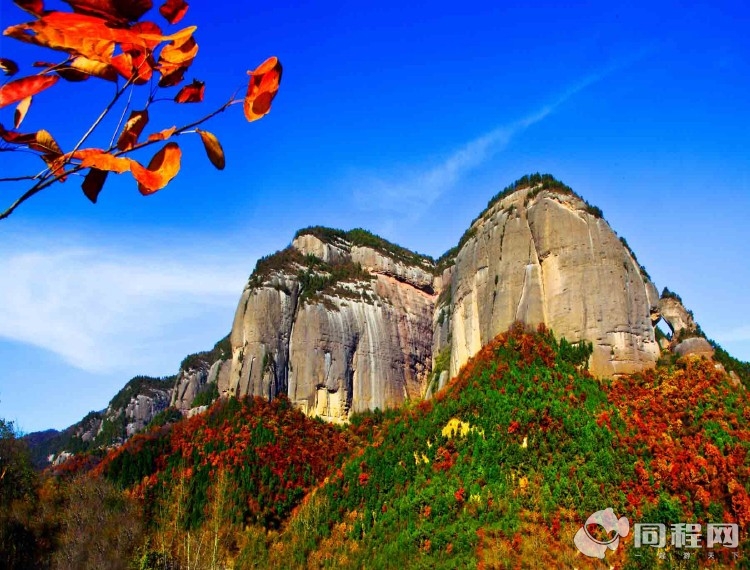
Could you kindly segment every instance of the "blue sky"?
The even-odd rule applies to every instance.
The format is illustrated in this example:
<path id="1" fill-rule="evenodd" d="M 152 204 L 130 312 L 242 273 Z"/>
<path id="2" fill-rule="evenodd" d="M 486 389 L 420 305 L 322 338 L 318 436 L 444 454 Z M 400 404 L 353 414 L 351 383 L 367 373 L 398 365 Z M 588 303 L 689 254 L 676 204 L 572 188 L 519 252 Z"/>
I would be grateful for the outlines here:
<path id="1" fill-rule="evenodd" d="M 227 169 L 218 173 L 207 161 L 196 135 L 179 138 L 184 150 L 182 171 L 167 188 L 148 198 L 141 197 L 129 175 L 111 176 L 95 207 L 83 197 L 76 179 L 37 195 L 0 226 L 0 414 L 26 431 L 71 425 L 91 409 L 100 409 L 135 374 L 168 375 L 175 372 L 183 355 L 207 348 L 229 331 L 239 295 L 257 257 L 287 246 L 297 228 L 317 224 L 346 228 L 362 226 L 402 245 L 436 257 L 453 245 L 492 195 L 526 172 L 550 172 L 602 209 L 613 228 L 628 241 L 657 284 L 679 292 L 706 332 L 737 356 L 750 361 L 750 318 L 747 214 L 750 210 L 750 40 L 746 31 L 750 10 L 741 3 L 575 3 L 416 3 L 380 1 L 352 7 L 351 3 L 297 2 L 294 8 L 246 2 L 193 2 L 181 26 L 195 24 L 200 51 L 188 77 L 206 81 L 206 101 L 199 105 L 160 104 L 150 111 L 153 130 L 186 123 L 216 108 L 246 81 L 245 71 L 276 54 L 284 64 L 284 79 L 270 115 L 248 125 L 237 106 L 205 126 L 219 137 L 227 154 Z M 48 129 L 68 150 L 103 107 L 113 87 L 93 83 L 59 84 L 35 98 L 23 130 Z M 1 39 L 0 54 L 23 63 L 53 58 L 55 53 Z M 0 153 L 0 173 L 25 173 L 39 167 L 27 157 Z M 1 27 L 25 21 L 25 15 L 8 0 L 0 0 Z M 7 203 L 26 187 L 3 183 L 0 198 Z M 100 146 L 107 143 L 117 122 L 116 116 L 97 133 Z M 13 109 L 0 109 L 0 122 L 9 126 Z M 131 101 L 136 109 L 146 96 L 136 89 Z"/>

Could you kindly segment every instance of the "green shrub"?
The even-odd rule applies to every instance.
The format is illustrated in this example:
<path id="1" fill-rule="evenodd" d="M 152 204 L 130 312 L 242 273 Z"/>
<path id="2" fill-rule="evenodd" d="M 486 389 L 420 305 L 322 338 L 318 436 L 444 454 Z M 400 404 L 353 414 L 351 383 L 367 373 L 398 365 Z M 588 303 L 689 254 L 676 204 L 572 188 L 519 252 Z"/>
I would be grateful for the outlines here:
<path id="1" fill-rule="evenodd" d="M 210 405 L 219 398 L 218 382 L 214 381 L 215 382 L 209 382 L 202 390 L 197 393 L 191 404 L 191 409 L 200 406 L 206 406 Z"/>

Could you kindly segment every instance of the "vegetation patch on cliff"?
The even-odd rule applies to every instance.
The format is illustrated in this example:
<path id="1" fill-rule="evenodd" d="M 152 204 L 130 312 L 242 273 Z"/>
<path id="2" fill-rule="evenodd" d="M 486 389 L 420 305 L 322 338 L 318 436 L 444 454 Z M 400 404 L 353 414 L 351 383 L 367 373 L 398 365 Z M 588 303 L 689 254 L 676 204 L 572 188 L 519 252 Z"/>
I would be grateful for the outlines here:
<path id="1" fill-rule="evenodd" d="M 568 186 L 550 174 L 535 173 L 523 176 L 505 188 L 490 199 L 486 207 L 472 222 L 469 228 L 461 237 L 457 245 L 447 251 L 439 257 L 436 263 L 436 272 L 439 274 L 453 263 L 456 256 L 466 242 L 470 240 L 476 233 L 475 223 L 481 219 L 485 219 L 489 211 L 497 204 L 507 197 L 518 191 L 529 188 L 534 189 L 526 195 L 524 207 L 538 194 L 543 191 L 551 191 L 576 197 L 584 202 L 586 211 L 596 218 L 603 218 L 603 213 L 601 209 L 590 204 Z M 508 215 L 514 214 L 515 208 L 509 208 Z"/>
<path id="2" fill-rule="evenodd" d="M 422 266 L 427 265 L 431 267 L 434 262 L 433 258 L 410 250 L 393 243 L 365 229 L 357 228 L 347 231 L 320 226 L 311 226 L 300 230 L 295 234 L 295 238 L 305 235 L 312 235 L 327 243 L 340 246 L 342 241 L 353 246 L 367 247 L 379 252 L 392 259 L 408 265 Z"/>

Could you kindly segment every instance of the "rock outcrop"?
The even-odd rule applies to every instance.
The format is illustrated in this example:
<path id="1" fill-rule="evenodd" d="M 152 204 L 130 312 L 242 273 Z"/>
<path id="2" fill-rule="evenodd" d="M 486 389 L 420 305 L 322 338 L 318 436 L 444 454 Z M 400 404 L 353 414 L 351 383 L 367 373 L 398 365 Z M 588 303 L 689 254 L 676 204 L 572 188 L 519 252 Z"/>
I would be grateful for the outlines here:
<path id="1" fill-rule="evenodd" d="M 455 259 L 451 280 L 451 376 L 485 344 L 517 320 L 533 326 L 542 323 L 570 341 L 592 341 L 594 350 L 590 367 L 594 374 L 610 376 L 635 372 L 654 365 L 661 351 L 655 340 L 652 315 L 658 313 L 658 292 L 623 241 L 619 239 L 598 211 L 560 184 L 547 189 L 540 184 L 531 187 L 515 189 L 500 197 L 473 223 Z"/>
<path id="2" fill-rule="evenodd" d="M 692 313 L 685 308 L 679 296 L 665 289 L 659 302 L 659 311 L 660 315 L 668 325 L 674 338 L 678 338 L 685 333 L 694 334 L 698 331 L 698 327 L 693 317 Z"/>
<path id="3" fill-rule="evenodd" d="M 714 349 L 706 339 L 702 337 L 690 337 L 678 343 L 674 348 L 674 353 L 680 356 L 694 355 L 699 357 L 704 356 L 711 359 L 714 355 Z"/>
<path id="4" fill-rule="evenodd" d="M 213 362 L 204 361 L 186 370 L 181 370 L 171 392 L 170 406 L 185 413 L 191 409 L 196 398 L 199 394 L 208 390 L 210 384 L 217 384 L 217 391 L 219 395 L 227 393 L 229 386 L 229 376 L 231 365 L 231 360 L 220 359 Z"/>
<path id="5" fill-rule="evenodd" d="M 169 390 L 152 390 L 147 394 L 139 394 L 133 397 L 125 408 L 124 413 L 126 420 L 126 436 L 129 437 L 144 429 L 153 418 L 160 412 L 168 407 L 171 395 Z"/>
<path id="6" fill-rule="evenodd" d="M 429 397 L 487 342 L 519 320 L 533 327 L 542 323 L 571 342 L 588 341 L 594 345 L 590 368 L 596 375 L 615 376 L 654 367 L 660 351 L 653 329 L 660 316 L 659 293 L 628 247 L 602 218 L 600 212 L 551 177 L 524 178 L 494 199 L 454 249 L 436 263 L 360 230 L 346 232 L 315 227 L 300 231 L 289 248 L 260 261 L 241 297 L 231 334 L 232 358 L 228 392 L 235 395 L 253 394 L 271 398 L 284 393 L 304 411 L 333 420 L 345 419 L 352 411 L 395 406 L 407 398 Z M 445 368 L 430 373 L 437 359 L 446 362 Z"/>
<path id="7" fill-rule="evenodd" d="M 408 398 L 419 398 L 424 395 L 432 354 L 432 324 L 435 296 L 431 261 L 358 230 L 346 233 L 319 228 L 301 231 L 289 249 L 260 262 L 242 295 L 231 334 L 233 360 L 230 375 L 229 392 L 236 395 L 255 394 L 270 398 L 284 393 L 304 411 L 334 421 L 347 419 L 349 413 L 369 409 L 393 407 Z"/>
<path id="8" fill-rule="evenodd" d="M 519 320 L 531 327 L 542 324 L 570 342 L 585 341 L 594 345 L 589 367 L 595 375 L 612 376 L 637 372 L 655 365 L 662 348 L 683 355 L 713 356 L 713 348 L 677 295 L 665 289 L 662 298 L 628 246 L 610 227 L 600 212 L 552 177 L 535 175 L 521 179 L 493 198 L 455 247 L 436 262 L 359 229 L 346 232 L 316 226 L 299 231 L 288 248 L 259 260 L 240 298 L 230 335 L 217 343 L 212 350 L 186 356 L 176 377 L 165 379 L 134 377 L 102 412 L 94 412 L 64 432 L 39 438 L 39 447 L 49 451 L 115 443 L 140 430 L 169 405 L 185 415 L 197 414 L 216 397 L 254 395 L 271 399 L 283 394 L 307 414 L 343 422 L 353 412 L 398 406 L 405 401 L 431 397 L 485 344 Z M 654 326 L 662 317 L 674 333 L 657 344 Z"/>
<path id="9" fill-rule="evenodd" d="M 172 391 L 170 405 L 181 411 L 188 411 L 192 406 L 193 401 L 198 394 L 207 384 L 209 374 L 208 365 L 197 368 L 193 368 L 186 370 L 182 370 L 178 376 L 174 387 Z"/>

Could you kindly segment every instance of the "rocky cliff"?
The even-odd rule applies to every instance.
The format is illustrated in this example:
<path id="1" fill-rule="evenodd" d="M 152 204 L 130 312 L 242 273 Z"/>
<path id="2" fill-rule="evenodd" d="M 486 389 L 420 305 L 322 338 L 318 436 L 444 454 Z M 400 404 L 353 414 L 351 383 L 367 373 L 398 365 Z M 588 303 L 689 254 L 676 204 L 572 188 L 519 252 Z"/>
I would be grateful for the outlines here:
<path id="1" fill-rule="evenodd" d="M 39 437 L 46 449 L 81 450 L 87 446 L 115 444 L 149 424 L 167 405 L 176 416 L 197 413 L 217 397 L 255 395 L 270 399 L 283 394 L 307 414 L 344 422 L 352 412 L 397 406 L 405 401 L 431 397 L 481 347 L 518 320 L 532 327 L 542 323 L 569 342 L 586 341 L 594 345 L 589 367 L 595 375 L 616 376 L 654 367 L 661 350 L 655 338 L 655 324 L 663 318 L 673 333 L 661 345 L 678 355 L 714 356 L 715 344 L 709 343 L 679 297 L 666 289 L 661 296 L 623 238 L 619 238 L 597 209 L 550 175 L 525 176 L 495 196 L 453 249 L 436 261 L 393 244 L 360 228 L 346 232 L 316 226 L 299 231 L 288 248 L 259 260 L 242 293 L 230 335 L 205 352 L 190 355 L 183 360 L 178 374 L 167 381 L 138 376 L 127 384 L 104 412 L 94 412 L 61 434 Z M 726 368 L 750 375 L 750 365 L 740 363 L 718 348 L 715 355 Z"/>
<path id="2" fill-rule="evenodd" d="M 451 376 L 485 344 L 517 320 L 533 326 L 542 323 L 570 341 L 586 340 L 593 343 L 594 350 L 590 367 L 594 374 L 609 376 L 637 371 L 654 365 L 660 353 L 654 334 L 654 326 L 659 314 L 659 294 L 625 243 L 619 239 L 597 209 L 589 205 L 564 185 L 550 178 L 528 185 L 518 184 L 496 198 L 482 215 L 472 224 L 454 258 L 448 281 L 451 288 L 450 323 Z"/>
<path id="3" fill-rule="evenodd" d="M 495 196 L 454 248 L 436 262 L 394 245 L 361 230 L 346 232 L 317 227 L 299 231 L 289 248 L 260 260 L 242 295 L 231 332 L 232 358 L 228 392 L 235 395 L 253 394 L 271 398 L 284 393 L 304 411 L 333 420 L 345 419 L 352 411 L 396 406 L 407 398 L 429 397 L 487 342 L 519 320 L 532 327 L 542 323 L 570 342 L 587 341 L 594 345 L 589 367 L 595 375 L 614 376 L 635 372 L 654 366 L 661 353 L 653 328 L 663 315 L 671 325 L 678 320 L 628 246 L 603 219 L 601 212 L 551 176 L 526 176 Z"/>
<path id="4" fill-rule="evenodd" d="M 408 398 L 419 398 L 424 394 L 432 357 L 432 321 L 436 296 L 432 261 L 387 242 L 362 230 L 342 232 L 325 228 L 310 228 L 299 232 L 288 249 L 261 260 L 242 294 L 231 335 L 232 355 L 229 392 L 236 395 L 255 394 L 270 398 L 283 393 L 306 412 L 332 420 L 344 420 L 351 412 L 395 406 Z"/>

